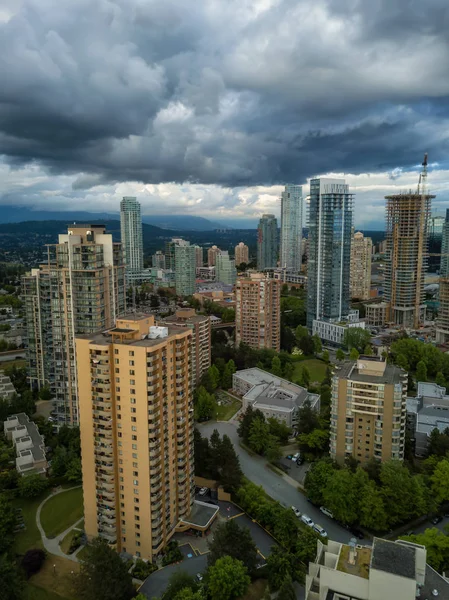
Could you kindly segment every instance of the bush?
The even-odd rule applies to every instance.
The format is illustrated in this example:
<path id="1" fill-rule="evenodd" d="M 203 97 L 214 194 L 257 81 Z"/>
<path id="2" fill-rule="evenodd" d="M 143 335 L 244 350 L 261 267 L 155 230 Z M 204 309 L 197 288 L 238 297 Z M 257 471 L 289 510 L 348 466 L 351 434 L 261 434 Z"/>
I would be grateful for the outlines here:
<path id="1" fill-rule="evenodd" d="M 32 475 L 24 476 L 20 479 L 18 488 L 20 496 L 26 498 L 33 498 L 39 496 L 44 490 L 48 488 L 49 484 L 49 480 L 36 474 L 37 475 Z"/>
<path id="2" fill-rule="evenodd" d="M 29 579 L 31 576 L 40 571 L 44 563 L 46 558 L 46 554 L 44 550 L 40 549 L 31 549 L 26 552 L 21 561 L 21 565 L 24 570 L 27 579 Z"/>
<path id="3" fill-rule="evenodd" d="M 80 547 L 81 543 L 82 543 L 83 533 L 82 531 L 77 531 L 79 532 L 76 532 L 71 541 L 70 546 L 67 554 L 71 554 Z"/>
<path id="4" fill-rule="evenodd" d="M 141 559 L 137 559 L 134 569 L 132 573 L 134 578 L 136 578 L 140 580 L 144 580 L 155 571 L 158 570 L 158 566 L 148 562 L 146 562 Z"/>
<path id="5" fill-rule="evenodd" d="M 173 563 L 181 561 L 184 558 L 180 549 L 177 541 L 171 541 L 166 547 L 162 561 L 163 567 Z"/>

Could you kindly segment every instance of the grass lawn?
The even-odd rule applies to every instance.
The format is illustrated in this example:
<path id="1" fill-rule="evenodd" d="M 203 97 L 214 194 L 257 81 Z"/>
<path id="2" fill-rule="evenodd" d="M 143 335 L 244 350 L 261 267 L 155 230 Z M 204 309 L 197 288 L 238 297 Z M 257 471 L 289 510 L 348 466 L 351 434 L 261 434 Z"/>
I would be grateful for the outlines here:
<path id="1" fill-rule="evenodd" d="M 81 487 L 57 494 L 45 503 L 41 511 L 41 524 L 48 538 L 52 538 L 63 532 L 77 521 L 83 517 L 83 503 L 82 488 Z"/>
<path id="2" fill-rule="evenodd" d="M 241 408 L 242 404 L 239 400 L 232 398 L 231 403 L 227 404 L 222 404 L 220 407 L 217 403 L 217 420 L 226 421 L 232 418 L 237 411 Z"/>
<path id="3" fill-rule="evenodd" d="M 22 508 L 24 521 L 27 529 L 16 534 L 14 549 L 19 554 L 24 554 L 28 549 L 35 548 L 43 548 L 40 534 L 36 524 L 36 511 L 42 500 L 50 494 L 52 490 L 47 490 L 43 495 L 33 499 L 28 499 L 18 498 L 13 500 L 12 504 L 15 508 L 19 507 Z"/>
<path id="4" fill-rule="evenodd" d="M 76 557 L 80 560 L 83 560 L 85 556 L 87 548 L 87 546 L 85 546 L 77 553 Z"/>
<path id="5" fill-rule="evenodd" d="M 20 368 L 25 367 L 27 363 L 25 359 L 19 359 L 15 360 L 7 361 L 0 363 L 0 368 L 3 370 L 9 367 L 13 367 L 14 366 L 18 368 Z"/>
<path id="6" fill-rule="evenodd" d="M 72 571 L 76 574 L 79 570 L 79 564 L 68 559 L 52 555 L 47 557 L 43 567 L 40 572 L 33 576 L 29 581 L 33 587 L 41 588 L 47 595 L 37 596 L 39 598 L 51 600 L 55 600 L 62 597 L 69 600 L 74 597 L 71 595 L 72 583 Z M 33 600 L 36 597 L 32 596 Z"/>
<path id="7" fill-rule="evenodd" d="M 75 535 L 81 533 L 76 529 L 72 529 L 72 530 L 68 532 L 66 536 L 63 539 L 60 545 L 61 550 L 67 555 L 71 544 L 72 539 Z"/>
<path id="8" fill-rule="evenodd" d="M 258 579 L 250 584 L 247 593 L 239 600 L 261 600 L 265 593 L 268 584 L 267 580 L 263 579 Z"/>
<path id="9" fill-rule="evenodd" d="M 28 583 L 25 588 L 23 598 L 23 600 L 61 600 L 63 597 L 53 592 L 36 586 Z"/>
<path id="10" fill-rule="evenodd" d="M 301 370 L 306 366 L 310 374 L 311 383 L 316 382 L 321 383 L 325 377 L 326 373 L 327 365 L 326 363 L 316 358 L 311 358 L 313 359 L 308 359 L 294 363 L 295 368 L 292 380 L 295 381 L 301 378 Z"/>

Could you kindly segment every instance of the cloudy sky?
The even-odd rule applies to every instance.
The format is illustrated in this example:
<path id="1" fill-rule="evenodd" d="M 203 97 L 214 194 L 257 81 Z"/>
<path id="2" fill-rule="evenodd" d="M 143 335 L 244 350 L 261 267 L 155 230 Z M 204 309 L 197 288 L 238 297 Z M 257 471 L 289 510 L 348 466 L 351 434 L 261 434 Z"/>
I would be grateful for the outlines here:
<path id="1" fill-rule="evenodd" d="M 22 205 L 64 210 L 116 211 L 122 195 L 138 195 L 145 214 L 193 214 L 224 221 L 255 218 L 264 212 L 279 212 L 279 195 L 283 182 L 307 185 L 309 177 L 330 174 L 344 176 L 356 194 L 356 225 L 367 228 L 382 225 L 384 193 L 416 187 L 422 154 L 429 151 L 431 191 L 437 194 L 435 210 L 441 214 L 449 202 L 449 2 L 441 0 L 0 0 L 0 205 Z"/>

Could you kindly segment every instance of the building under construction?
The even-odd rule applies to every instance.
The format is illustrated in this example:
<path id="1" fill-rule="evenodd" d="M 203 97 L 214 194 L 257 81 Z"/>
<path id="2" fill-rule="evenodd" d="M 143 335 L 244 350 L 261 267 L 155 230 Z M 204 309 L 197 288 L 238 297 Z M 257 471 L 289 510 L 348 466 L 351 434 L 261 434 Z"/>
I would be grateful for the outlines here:
<path id="1" fill-rule="evenodd" d="M 446 344 L 449 340 L 449 209 L 446 210 L 446 218 L 443 227 L 442 236 L 440 272 L 439 289 L 439 304 L 438 317 L 436 321 L 436 340 L 437 344 Z"/>
<path id="2" fill-rule="evenodd" d="M 387 243 L 385 273 L 385 298 L 389 305 L 387 320 L 391 323 L 404 327 L 416 329 L 423 324 L 425 316 L 425 303 L 424 280 L 428 262 L 428 229 L 431 206 L 431 199 L 435 197 L 426 192 L 427 165 L 427 155 L 425 155 L 417 191 L 386 196 L 386 239 Z"/>

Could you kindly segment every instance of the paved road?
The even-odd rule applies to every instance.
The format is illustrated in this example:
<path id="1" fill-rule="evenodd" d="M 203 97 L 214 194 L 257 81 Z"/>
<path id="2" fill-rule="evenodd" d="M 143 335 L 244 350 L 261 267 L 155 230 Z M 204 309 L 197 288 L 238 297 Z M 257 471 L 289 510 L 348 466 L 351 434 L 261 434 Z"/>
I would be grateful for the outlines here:
<path id="1" fill-rule="evenodd" d="M 235 423 L 231 422 L 209 422 L 196 425 L 203 436 L 210 436 L 214 429 L 218 430 L 221 435 L 225 434 L 229 436 L 239 457 L 241 466 L 244 473 L 252 482 L 263 487 L 270 496 L 286 507 L 295 506 L 303 513 L 307 514 L 310 518 L 321 525 L 327 532 L 330 539 L 347 544 L 352 536 L 349 532 L 333 520 L 322 514 L 319 509 L 308 502 L 303 494 L 283 478 L 266 467 L 266 461 L 260 456 L 251 456 L 239 446 L 239 440 Z M 366 539 L 363 543 L 369 543 Z"/>
<path id="2" fill-rule="evenodd" d="M 173 573 L 179 571 L 184 571 L 193 576 L 194 576 L 198 573 L 203 573 L 207 567 L 207 555 L 202 555 L 193 557 L 190 559 L 186 559 L 180 564 L 168 566 L 155 572 L 144 582 L 139 590 L 142 593 L 149 599 L 155 597 L 160 598 L 165 591 L 169 580 Z"/>
<path id="3" fill-rule="evenodd" d="M 424 523 L 419 526 L 415 528 L 411 528 L 415 534 L 419 534 L 422 533 L 427 529 L 432 528 L 436 528 L 445 533 L 447 533 L 444 529 L 448 524 L 449 526 L 449 518 L 445 517 L 441 522 L 435 525 L 430 522 L 430 520 L 426 520 Z"/>

